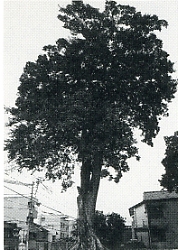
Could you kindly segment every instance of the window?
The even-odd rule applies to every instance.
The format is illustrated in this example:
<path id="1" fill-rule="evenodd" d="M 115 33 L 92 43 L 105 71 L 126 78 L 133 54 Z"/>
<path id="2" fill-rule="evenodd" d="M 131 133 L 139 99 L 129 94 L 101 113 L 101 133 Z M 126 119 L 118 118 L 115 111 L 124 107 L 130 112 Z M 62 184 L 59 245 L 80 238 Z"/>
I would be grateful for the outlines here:
<path id="1" fill-rule="evenodd" d="M 37 238 L 37 234 L 34 232 L 29 232 L 29 239 L 31 240 L 35 240 Z"/>
<path id="2" fill-rule="evenodd" d="M 13 238 L 13 235 L 12 230 L 7 230 L 9 229 L 6 230 L 5 228 L 4 233 L 4 238 Z"/>
<path id="3" fill-rule="evenodd" d="M 60 234 L 61 238 L 63 238 L 65 237 L 65 234 L 61 232 L 61 236 Z"/>
<path id="4" fill-rule="evenodd" d="M 166 236 L 165 229 L 163 229 L 155 227 L 151 227 L 150 229 L 151 239 L 152 242 L 165 242 L 166 240 Z"/>
<path id="5" fill-rule="evenodd" d="M 40 231 L 40 235 L 42 239 L 46 239 L 47 237 L 47 236 L 46 232 L 42 231 L 41 233 Z"/>
<path id="6" fill-rule="evenodd" d="M 61 222 L 61 228 L 65 228 L 65 223 Z"/>
<path id="7" fill-rule="evenodd" d="M 41 216 L 41 222 L 44 222 L 45 221 L 45 217 L 43 216 Z"/>
<path id="8" fill-rule="evenodd" d="M 151 204 L 147 206 L 148 210 L 148 214 L 150 219 L 154 219 L 163 218 L 163 205 L 161 204 Z"/>

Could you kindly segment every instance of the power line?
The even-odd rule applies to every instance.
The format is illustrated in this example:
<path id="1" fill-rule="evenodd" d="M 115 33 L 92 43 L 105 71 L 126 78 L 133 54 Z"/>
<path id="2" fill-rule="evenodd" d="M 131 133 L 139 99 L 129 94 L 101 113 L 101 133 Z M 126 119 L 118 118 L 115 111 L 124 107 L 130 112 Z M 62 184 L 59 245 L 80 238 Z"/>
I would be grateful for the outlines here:
<path id="1" fill-rule="evenodd" d="M 28 187 L 33 185 L 29 183 L 27 183 L 21 182 L 17 180 L 16 181 L 13 177 L 14 181 L 12 180 L 10 180 L 4 179 L 4 182 L 12 184 L 21 185 L 27 186 Z"/>
<path id="2" fill-rule="evenodd" d="M 5 173 L 7 176 L 14 180 L 15 181 L 5 179 L 4 182 L 10 183 L 12 184 L 23 185 L 29 187 L 27 186 L 31 186 L 34 184 L 26 183 L 22 182 L 18 180 L 17 179 L 12 177 L 13 176 L 9 176 L 9 174 Z M 45 189 L 48 193 L 52 193 L 51 189 L 50 191 L 48 186 L 43 184 L 44 178 L 40 177 L 36 177 L 36 181 L 37 187 L 35 194 L 36 193 L 38 189 L 38 185 L 41 184 Z"/>
<path id="3" fill-rule="evenodd" d="M 45 226 L 39 225 L 40 226 L 42 227 L 40 228 L 47 228 L 55 230 L 57 232 L 61 232 L 61 229 L 57 228 L 54 227 L 56 226 L 44 225 Z M 13 218 L 9 217 L 11 216 L 5 216 L 11 219 L 6 220 L 6 222 L 22 222 L 20 223 L 25 222 L 26 224 L 26 221 L 20 220 Z M 31 200 L 31 198 L 29 198 L 29 197 L 18 192 L 4 185 L 4 187 L 14 192 L 23 197 L 28 198 L 26 199 Z M 39 204 L 42 206 L 54 211 L 59 213 L 63 215 L 63 216 L 70 217 L 74 219 L 73 217 L 64 215 L 63 213 L 59 211 L 48 206 L 46 206 L 42 204 Z M 51 214 L 51 213 L 44 211 L 41 212 L 44 213 Z M 56 215 L 55 213 L 54 215 Z"/>
<path id="4" fill-rule="evenodd" d="M 48 226 L 45 225 L 43 226 L 39 224 L 37 224 L 39 228 L 43 229 L 41 228 L 48 229 L 52 229 L 56 231 L 60 232 L 63 230 L 59 229 L 56 228 L 52 227 L 51 227 L 47 225 Z M 26 221 L 15 219 L 11 219 L 9 220 L 5 220 L 5 222 L 9 223 L 7 222 L 12 223 L 19 223 L 17 222 L 22 223 L 26 223 Z M 34 224 L 36 224 L 35 222 Z"/>
<path id="5" fill-rule="evenodd" d="M 12 167 L 4 169 L 4 171 L 7 173 L 4 173 L 8 175 L 7 172 L 11 172 L 15 169 L 19 170 L 18 169 L 18 167 L 13 165 Z M 7 163 L 6 161 L 5 164 Z"/>
<path id="6" fill-rule="evenodd" d="M 9 189 L 9 190 L 14 192 L 21 196 L 26 198 L 30 200 L 30 198 L 29 197 L 22 194 L 4 185 L 5 188 Z"/>
<path id="7" fill-rule="evenodd" d="M 5 188 L 9 189 L 9 190 L 14 192 L 17 193 L 17 194 L 22 196 L 23 197 L 27 198 L 29 200 L 31 199 L 29 197 L 22 194 L 4 185 Z M 55 209 L 45 205 L 44 206 L 41 202 L 40 205 L 47 208 L 52 210 L 61 214 L 64 214 L 60 211 Z"/>
<path id="8" fill-rule="evenodd" d="M 19 219 L 12 218 L 8 216 L 5 216 L 11 219 L 5 220 L 7 222 L 16 222 L 23 223 L 21 222 L 26 223 L 26 221 L 22 220 L 17 220 Z"/>

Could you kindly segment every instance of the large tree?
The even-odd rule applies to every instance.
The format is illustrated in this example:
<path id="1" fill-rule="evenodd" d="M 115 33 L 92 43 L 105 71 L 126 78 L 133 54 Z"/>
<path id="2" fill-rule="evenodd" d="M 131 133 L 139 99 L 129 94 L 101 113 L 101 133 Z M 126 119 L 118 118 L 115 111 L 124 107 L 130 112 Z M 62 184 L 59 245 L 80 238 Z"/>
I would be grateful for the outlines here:
<path id="1" fill-rule="evenodd" d="M 167 188 L 167 190 L 171 192 L 174 191 L 178 192 L 178 131 L 176 132 L 175 132 L 173 136 L 166 136 L 165 139 L 166 146 L 165 157 L 162 161 L 162 163 L 165 168 L 165 174 L 162 175 L 162 178 L 160 182 L 163 187 Z"/>
<path id="2" fill-rule="evenodd" d="M 167 103 L 171 101 L 176 91 L 176 81 L 170 77 L 173 70 L 173 64 L 168 58 L 168 54 L 162 49 L 162 41 L 157 38 L 155 31 L 161 31 L 162 27 L 167 27 L 167 21 L 159 20 L 156 15 L 143 15 L 133 7 L 120 5 L 113 1 L 106 1 L 103 12 L 79 1 L 74 2 L 64 8 L 60 8 L 58 17 L 64 24 L 64 28 L 69 29 L 71 33 L 71 39 L 59 39 L 55 45 L 44 46 L 44 54 L 40 55 L 35 62 L 27 62 L 23 73 L 20 78 L 20 85 L 18 89 L 18 96 L 15 107 L 9 109 L 10 117 L 9 125 L 11 129 L 10 137 L 6 142 L 6 148 L 10 160 L 16 162 L 20 169 L 39 170 L 46 169 L 46 177 L 50 179 L 61 179 L 64 190 L 72 184 L 72 175 L 76 161 L 80 162 L 81 178 L 78 200 L 79 239 L 73 249 L 104 249 L 98 238 L 93 231 L 93 221 L 99 185 L 101 177 L 108 177 L 116 182 L 122 177 L 122 173 L 129 170 L 127 159 L 131 157 L 138 158 L 133 132 L 135 128 L 141 129 L 144 143 L 152 145 L 152 140 L 157 134 L 159 130 L 158 121 L 160 117 L 167 114 Z"/>

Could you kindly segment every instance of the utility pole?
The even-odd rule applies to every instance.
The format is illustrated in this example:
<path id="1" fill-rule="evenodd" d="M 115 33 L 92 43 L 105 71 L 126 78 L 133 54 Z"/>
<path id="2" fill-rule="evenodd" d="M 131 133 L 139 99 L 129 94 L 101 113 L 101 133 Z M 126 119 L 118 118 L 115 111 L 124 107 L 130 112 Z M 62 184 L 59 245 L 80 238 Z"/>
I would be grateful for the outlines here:
<path id="1" fill-rule="evenodd" d="M 34 217 L 33 216 L 34 208 L 33 210 L 34 203 L 33 196 L 34 188 L 34 184 L 36 183 L 32 182 L 32 187 L 31 191 L 30 200 L 28 203 L 28 208 L 29 210 L 27 218 L 27 233 L 26 246 L 26 250 L 28 250 L 29 244 L 29 240 L 30 226 L 33 221 Z"/>

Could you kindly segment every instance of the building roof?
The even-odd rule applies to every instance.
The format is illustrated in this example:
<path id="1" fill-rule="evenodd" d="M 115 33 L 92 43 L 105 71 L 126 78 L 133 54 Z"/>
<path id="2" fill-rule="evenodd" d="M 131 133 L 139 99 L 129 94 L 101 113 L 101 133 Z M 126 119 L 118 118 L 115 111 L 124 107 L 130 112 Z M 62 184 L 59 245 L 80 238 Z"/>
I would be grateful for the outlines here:
<path id="1" fill-rule="evenodd" d="M 34 232 L 39 231 L 47 232 L 50 230 L 48 230 L 42 226 L 37 224 L 33 222 L 33 223 L 30 224 L 30 232 Z"/>
<path id="2" fill-rule="evenodd" d="M 21 199 L 21 200 L 25 199 L 31 201 L 32 199 L 35 203 L 36 202 L 37 205 L 40 205 L 40 203 L 39 203 L 37 198 L 36 197 L 32 197 L 31 199 L 31 195 L 24 195 L 26 194 L 22 195 L 18 195 L 18 194 L 13 195 L 9 194 L 11 195 L 7 194 L 9 195 L 4 195 L 4 200 L 9 200 L 13 199 L 14 200 Z"/>
<path id="3" fill-rule="evenodd" d="M 17 228 L 17 223 L 7 222 L 9 221 L 4 221 L 4 228 L 8 228 L 13 229 Z"/>
<path id="4" fill-rule="evenodd" d="M 160 190 L 162 191 L 154 191 L 148 192 L 144 192 L 143 196 L 143 200 L 147 201 L 148 200 L 155 200 L 170 199 L 176 199 L 174 198 L 178 199 L 178 193 L 174 192 L 171 192 L 171 193 L 165 190 Z"/>
<path id="5" fill-rule="evenodd" d="M 165 200 L 178 199 L 178 193 L 174 192 L 171 192 L 171 193 L 165 190 L 160 190 L 162 191 L 154 191 L 144 192 L 143 195 L 143 201 L 142 201 L 139 203 L 138 203 L 130 208 L 129 209 L 130 216 L 134 215 L 133 214 L 134 209 L 141 206 L 142 205 L 151 201 L 160 200 Z"/>

